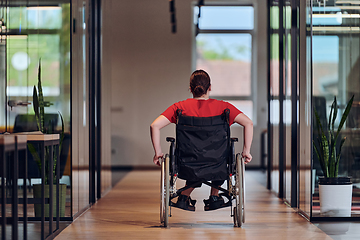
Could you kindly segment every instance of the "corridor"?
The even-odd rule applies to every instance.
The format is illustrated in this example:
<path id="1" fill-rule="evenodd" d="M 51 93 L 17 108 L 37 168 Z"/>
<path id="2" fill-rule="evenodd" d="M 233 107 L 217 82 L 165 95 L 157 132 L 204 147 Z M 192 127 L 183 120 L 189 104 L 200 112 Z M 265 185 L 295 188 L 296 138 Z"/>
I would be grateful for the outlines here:
<path id="1" fill-rule="evenodd" d="M 332 239 L 318 228 L 300 216 L 291 208 L 286 206 L 283 202 L 270 192 L 266 188 L 262 180 L 266 178 L 263 173 L 256 171 L 246 171 L 246 221 L 242 228 L 234 228 L 229 207 L 210 212 L 204 212 L 202 199 L 208 198 L 209 188 L 205 186 L 193 192 L 192 198 L 198 200 L 195 213 L 172 208 L 172 217 L 168 219 L 170 227 L 166 229 L 160 227 L 159 216 L 159 205 L 160 171 L 152 171 L 131 171 L 106 195 L 55 238 L 56 240 L 95 239 L 183 239 L 223 239 L 227 238 L 259 240 L 268 239 L 289 239 L 293 240 L 314 239 L 318 240 L 327 239 Z M 178 181 L 178 189 L 183 182 Z"/>

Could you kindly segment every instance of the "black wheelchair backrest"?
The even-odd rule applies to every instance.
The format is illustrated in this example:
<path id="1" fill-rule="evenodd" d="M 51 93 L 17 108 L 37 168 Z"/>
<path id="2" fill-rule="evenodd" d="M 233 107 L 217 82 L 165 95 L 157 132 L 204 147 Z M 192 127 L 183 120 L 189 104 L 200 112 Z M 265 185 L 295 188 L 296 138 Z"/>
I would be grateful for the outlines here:
<path id="1" fill-rule="evenodd" d="M 223 180 L 227 179 L 228 175 L 227 165 L 230 152 L 230 139 L 229 116 L 229 111 L 227 108 L 222 115 L 210 117 L 203 117 L 183 116 L 181 110 L 177 110 L 176 139 L 176 148 L 175 153 L 178 169 L 178 174 L 179 178 L 187 180 L 202 180 L 206 181 Z"/>

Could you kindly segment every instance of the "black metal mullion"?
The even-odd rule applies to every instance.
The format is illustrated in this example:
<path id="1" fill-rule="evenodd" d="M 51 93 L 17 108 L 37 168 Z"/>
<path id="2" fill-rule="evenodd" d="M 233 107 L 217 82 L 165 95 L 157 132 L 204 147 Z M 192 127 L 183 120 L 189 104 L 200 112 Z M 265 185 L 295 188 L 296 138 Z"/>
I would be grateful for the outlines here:
<path id="1" fill-rule="evenodd" d="M 89 200 L 90 204 L 96 203 L 96 180 L 97 144 L 96 121 L 96 98 L 98 97 L 96 93 L 96 83 L 97 79 L 96 72 L 97 64 L 96 57 L 97 53 L 96 42 L 97 42 L 96 33 L 97 29 L 96 24 L 96 20 L 97 16 L 96 11 L 96 0 L 91 0 L 90 5 L 89 32 L 90 30 L 89 39 L 89 96 L 89 158 L 89 171 L 90 176 L 89 193 Z"/>
<path id="2" fill-rule="evenodd" d="M 291 79 L 291 110 L 292 108 L 291 117 L 291 203 L 291 207 L 298 207 L 298 181 L 297 179 L 298 153 L 298 93 L 298 56 L 298 0 L 291 0 L 291 9 L 292 7 L 291 16 L 292 14 L 291 21 Z"/>
<path id="3" fill-rule="evenodd" d="M 94 142 L 95 138 L 94 125 L 95 127 L 94 116 L 94 105 L 95 107 L 94 100 L 95 96 L 94 89 L 94 80 L 95 76 L 94 61 L 94 17 L 95 19 L 94 12 L 94 0 L 91 0 L 89 8 L 89 203 L 92 204 L 96 202 L 95 195 L 95 165 L 94 167 L 95 159 L 95 147 Z"/>
<path id="4" fill-rule="evenodd" d="M 97 9 L 96 7 L 97 15 L 97 30 L 96 35 L 97 39 L 96 46 L 97 50 L 96 52 L 97 54 L 96 59 L 97 65 L 96 72 L 97 70 L 96 78 L 97 76 L 96 87 L 96 120 L 97 118 L 96 127 L 97 140 L 96 145 L 96 155 L 97 159 L 96 160 L 97 170 L 96 168 L 97 174 L 97 198 L 100 199 L 101 197 L 101 172 L 102 168 L 101 161 L 101 43 L 101 18 L 102 20 L 101 13 L 101 0 L 97 0 Z"/>
<path id="5" fill-rule="evenodd" d="M 38 144 L 40 145 L 40 149 L 41 167 L 41 208 L 41 239 L 45 239 L 45 145 L 43 141 L 42 143 Z"/>
<path id="6" fill-rule="evenodd" d="M 24 144 L 24 149 L 23 147 L 24 155 L 24 166 L 23 189 L 23 239 L 26 240 L 27 240 L 27 221 L 28 223 L 27 210 L 28 199 L 27 194 L 27 184 L 28 172 L 28 168 L 27 164 L 28 160 L 27 151 L 27 146 L 25 142 Z"/>
<path id="7" fill-rule="evenodd" d="M 306 37 L 308 37 L 308 33 L 310 34 L 310 54 L 308 55 L 312 56 L 310 58 L 310 76 L 312 77 L 314 73 L 313 70 L 313 56 L 312 58 L 313 50 L 313 34 L 314 36 L 313 27 L 313 1 L 310 1 L 310 14 L 311 12 L 310 21 L 310 31 L 311 32 L 307 32 Z M 313 197 L 311 193 L 310 202 L 310 221 L 314 221 L 313 212 L 313 207 L 312 209 L 313 203 Z M 313 80 L 311 77 L 310 85 L 311 91 L 310 89 L 311 97 L 311 109 L 314 109 L 313 98 Z M 312 112 L 311 111 L 311 115 L 310 128 L 311 130 L 310 139 L 311 144 L 313 140 L 313 124 L 312 124 L 314 121 Z M 311 179 L 313 176 L 312 169 L 314 169 L 314 163 L 311 159 L 310 163 L 311 165 Z M 311 146 L 311 156 L 313 156 L 313 149 Z M 311 184 L 311 192 L 312 194 L 313 189 Z M 306 23 L 306 27 L 309 27 Z M 332 218 L 328 218 L 326 219 L 330 219 Z"/>
<path id="8" fill-rule="evenodd" d="M 18 150 L 17 141 L 15 141 L 15 150 L 13 156 L 13 161 L 12 165 L 13 169 L 12 178 L 12 239 L 18 240 Z"/>
<path id="9" fill-rule="evenodd" d="M 56 230 L 59 230 L 60 226 L 59 227 L 60 219 L 60 197 L 59 190 L 60 172 L 60 142 L 58 146 L 57 144 L 55 148 L 57 159 L 59 159 L 59 160 L 56 165 Z"/>
<path id="10" fill-rule="evenodd" d="M 284 138 L 285 136 L 283 116 L 284 118 L 284 18 L 283 20 L 284 14 L 284 0 L 280 0 L 279 3 L 279 151 L 279 189 L 278 198 L 284 198 L 284 190 L 285 190 L 284 186 L 285 182 L 284 175 L 284 171 L 285 163 L 284 165 L 285 156 L 284 152 L 286 148 Z"/>
<path id="11" fill-rule="evenodd" d="M 0 150 L 2 161 L 2 176 L 1 182 L 2 186 L 1 191 L 1 204 L 2 222 L 2 239 L 6 239 L 6 198 L 7 200 L 6 191 L 6 185 L 5 181 L 6 177 L 6 158 L 5 145 L 2 145 Z"/>
<path id="12" fill-rule="evenodd" d="M 74 7 L 72 2 L 70 5 L 70 51 L 72 54 L 70 54 L 70 119 L 71 123 L 69 127 L 70 133 L 70 146 L 72 146 L 73 141 L 72 143 L 73 130 L 75 127 L 73 129 L 73 124 L 75 124 L 73 121 L 73 100 L 75 97 L 73 98 L 73 74 L 74 76 L 73 69 L 73 56 L 74 54 L 73 49 L 73 42 L 76 38 L 72 35 L 75 35 L 75 23 L 76 23 L 75 19 L 76 13 L 74 16 L 73 11 Z M 70 197 L 71 201 L 70 202 L 70 214 L 71 218 L 74 214 L 73 213 L 74 200 L 73 196 L 74 192 L 73 192 L 75 188 L 73 186 L 73 164 L 72 157 L 71 157 L 70 161 L 70 188 L 71 186 Z M 70 157 L 71 155 L 72 156 L 72 150 L 70 150 Z M 60 148 L 59 150 L 59 157 L 60 155 Z M 56 217 L 59 218 L 59 215 Z M 57 220 L 58 223 L 58 219 Z"/>
<path id="13" fill-rule="evenodd" d="M 268 2 L 267 0 L 268 18 L 268 40 L 267 42 L 268 46 L 267 50 L 268 72 L 267 89 L 268 111 L 268 120 L 267 127 L 268 131 L 267 138 L 267 150 L 268 148 L 267 157 L 267 189 L 271 190 L 271 183 L 272 157 L 272 134 L 271 113 L 271 97 L 270 93 L 271 85 L 270 87 L 271 81 L 271 69 L 270 60 L 271 54 L 270 56 L 271 42 L 271 37 L 270 33 L 272 30 L 270 25 L 271 15 L 270 7 L 273 5 L 270 2 L 273 0 L 269 0 Z"/>
<path id="14" fill-rule="evenodd" d="M 53 168 L 54 160 L 53 145 L 50 145 L 49 147 L 48 145 L 50 157 L 48 165 L 49 165 L 48 173 L 49 185 L 49 234 L 50 236 L 53 232 L 52 226 L 53 222 Z"/>

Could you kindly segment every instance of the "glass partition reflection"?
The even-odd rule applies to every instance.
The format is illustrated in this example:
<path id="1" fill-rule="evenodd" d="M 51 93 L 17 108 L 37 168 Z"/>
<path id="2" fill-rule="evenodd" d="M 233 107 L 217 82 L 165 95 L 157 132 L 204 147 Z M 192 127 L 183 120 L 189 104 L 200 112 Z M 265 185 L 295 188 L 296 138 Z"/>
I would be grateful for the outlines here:
<path id="1" fill-rule="evenodd" d="M 360 216 L 360 116 L 360 81 L 359 77 L 360 73 L 359 67 L 360 61 L 360 5 L 359 1 L 336 1 L 328 4 L 314 3 L 312 10 L 313 36 L 312 40 L 313 62 L 313 106 L 320 114 L 321 120 L 326 126 L 329 118 L 330 107 L 335 95 L 339 108 L 339 115 L 341 116 L 349 99 L 354 95 L 354 102 L 347 121 L 344 126 L 341 132 L 341 138 L 346 137 L 345 143 L 343 146 L 341 156 L 339 163 L 339 176 L 352 177 L 353 186 L 351 217 Z M 323 174 L 318 159 L 313 152 L 313 184 L 314 188 L 313 192 L 312 217 L 322 217 L 320 210 L 318 180 Z M 313 123 L 314 134 L 312 138 L 317 139 L 315 128 L 317 126 Z M 340 117 L 335 122 L 335 129 L 339 125 Z"/>
<path id="2" fill-rule="evenodd" d="M 285 148 L 284 157 L 284 163 L 285 167 L 284 176 L 284 182 L 285 187 L 284 192 L 284 197 L 287 202 L 291 204 L 291 173 L 292 175 L 291 168 L 291 144 L 292 140 L 291 123 L 292 108 L 291 99 L 292 66 L 291 35 L 291 18 L 292 10 L 291 1 L 287 0 L 283 9 L 284 19 L 284 57 L 284 71 L 283 92 L 284 96 L 283 107 L 283 128 L 285 141 L 284 142 L 284 150 Z"/>
<path id="3" fill-rule="evenodd" d="M 271 184 L 271 189 L 277 194 L 279 194 L 279 131 L 279 127 L 280 117 L 279 113 L 280 109 L 279 98 L 279 67 L 280 63 L 279 54 L 279 7 L 277 1 L 272 1 L 272 5 L 270 7 L 270 74 L 270 110 L 270 127 L 269 131 L 271 140 L 270 142 L 271 146 L 269 149 L 274 149 L 271 152 L 271 176 L 270 180 Z"/>
<path id="4" fill-rule="evenodd" d="M 41 65 L 41 79 L 44 101 L 49 106 L 45 108 L 45 126 L 52 126 L 52 132 L 61 133 L 62 127 L 60 113 L 64 121 L 64 140 L 61 147 L 60 158 L 61 183 L 67 184 L 65 217 L 71 217 L 71 184 L 70 180 L 71 152 L 70 91 L 70 1 L 51 1 L 51 7 L 38 1 L 34 2 L 30 1 L 6 1 L 9 5 L 0 7 L 0 18 L 2 22 L 0 46 L 0 131 L 13 133 L 39 131 L 34 115 L 33 104 L 33 90 L 34 86 L 38 87 L 38 72 L 39 62 Z M 28 152 L 28 182 L 19 184 L 31 186 L 41 181 L 38 167 L 31 154 Z M 34 217 L 34 205 L 29 204 L 29 217 Z M 30 189 L 29 198 L 33 197 Z"/>

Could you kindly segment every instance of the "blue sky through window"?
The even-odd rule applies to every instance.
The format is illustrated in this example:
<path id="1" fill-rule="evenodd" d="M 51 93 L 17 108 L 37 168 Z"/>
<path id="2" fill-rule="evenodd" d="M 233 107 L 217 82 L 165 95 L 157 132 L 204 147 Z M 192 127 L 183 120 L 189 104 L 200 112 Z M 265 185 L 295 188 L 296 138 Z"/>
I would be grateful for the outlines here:
<path id="1" fill-rule="evenodd" d="M 201 8 L 201 16 L 199 21 L 199 25 L 200 29 L 254 29 L 254 11 L 253 7 L 249 6 L 205 6 Z M 198 11 L 196 7 L 195 12 Z"/>
<path id="2" fill-rule="evenodd" d="M 335 62 L 335 63 L 339 62 L 339 37 L 335 36 L 313 36 L 313 58 L 314 62 Z"/>

